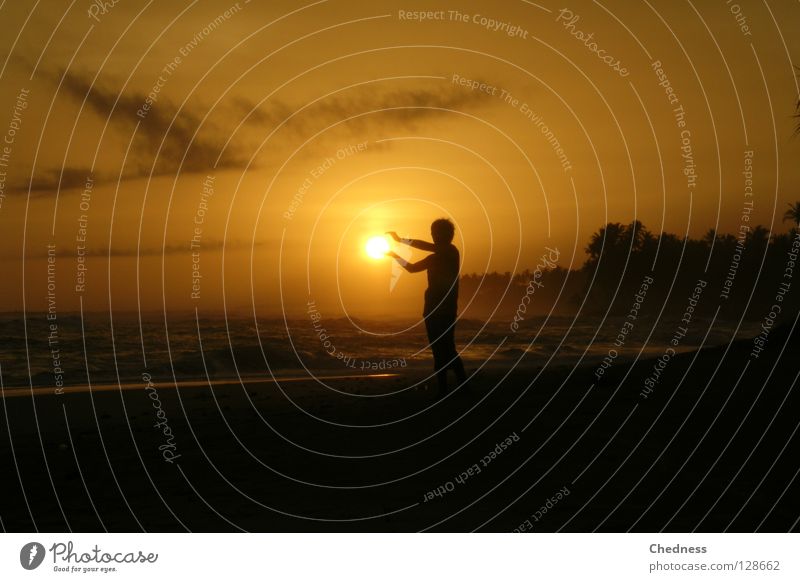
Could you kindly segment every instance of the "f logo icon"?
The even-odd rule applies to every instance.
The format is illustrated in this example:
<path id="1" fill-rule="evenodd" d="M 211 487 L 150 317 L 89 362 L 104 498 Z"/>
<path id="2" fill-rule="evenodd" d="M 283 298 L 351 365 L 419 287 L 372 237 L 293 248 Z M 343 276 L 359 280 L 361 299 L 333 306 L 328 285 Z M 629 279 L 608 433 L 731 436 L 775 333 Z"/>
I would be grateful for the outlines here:
<path id="1" fill-rule="evenodd" d="M 35 542 L 30 542 L 23 546 L 20 552 L 20 562 L 23 568 L 27 570 L 33 570 L 40 566 L 45 557 L 45 549 L 42 544 Z"/>

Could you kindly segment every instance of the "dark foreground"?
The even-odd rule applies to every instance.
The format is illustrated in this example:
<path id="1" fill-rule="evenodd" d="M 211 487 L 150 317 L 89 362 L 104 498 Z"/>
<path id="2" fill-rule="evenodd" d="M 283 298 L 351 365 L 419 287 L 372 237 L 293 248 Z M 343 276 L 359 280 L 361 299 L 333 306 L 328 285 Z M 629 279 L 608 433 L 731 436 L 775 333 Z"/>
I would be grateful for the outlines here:
<path id="1" fill-rule="evenodd" d="M 440 402 L 424 387 L 401 390 L 421 379 L 414 371 L 376 378 L 327 380 L 330 389 L 311 381 L 202 385 L 174 389 L 162 377 L 125 390 L 6 397 L 0 401 L 0 464 L 3 480 L 0 514 L 4 531 L 231 531 L 515 531 L 797 531 L 800 461 L 798 374 L 798 341 L 774 330 L 767 350 L 757 359 L 748 359 L 753 342 L 742 342 L 674 357 L 647 399 L 639 395 L 655 363 L 615 364 L 599 382 L 591 369 L 482 371 L 470 395 L 455 394 Z"/>

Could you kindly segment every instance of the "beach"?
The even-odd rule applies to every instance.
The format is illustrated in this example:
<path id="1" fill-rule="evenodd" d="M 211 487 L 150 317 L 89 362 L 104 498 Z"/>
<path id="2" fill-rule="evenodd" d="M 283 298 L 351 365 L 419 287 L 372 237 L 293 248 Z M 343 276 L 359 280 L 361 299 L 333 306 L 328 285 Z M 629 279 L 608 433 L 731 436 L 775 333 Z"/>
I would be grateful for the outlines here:
<path id="1" fill-rule="evenodd" d="M 583 366 L 501 366 L 482 369 L 472 378 L 469 393 L 459 390 L 439 400 L 425 369 L 415 367 L 378 374 L 299 374 L 181 382 L 145 373 L 138 381 L 66 389 L 11 387 L 3 397 L 0 433 L 5 480 L 0 515 L 6 531 L 646 531 L 786 531 L 798 527 L 792 501 L 798 492 L 796 460 L 798 452 L 797 342 L 785 329 L 775 332 L 759 358 L 750 358 L 752 339 L 674 355 L 652 383 L 658 357 L 616 362 L 597 378 L 597 361 Z"/>

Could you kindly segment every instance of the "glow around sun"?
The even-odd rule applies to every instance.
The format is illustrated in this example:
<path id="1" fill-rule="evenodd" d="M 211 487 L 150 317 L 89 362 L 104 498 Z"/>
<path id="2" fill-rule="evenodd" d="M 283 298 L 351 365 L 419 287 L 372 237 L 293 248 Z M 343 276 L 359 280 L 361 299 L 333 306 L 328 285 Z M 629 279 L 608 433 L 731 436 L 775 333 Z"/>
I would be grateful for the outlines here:
<path id="1" fill-rule="evenodd" d="M 384 258 L 386 254 L 390 249 L 389 241 L 383 236 L 374 236 L 367 241 L 365 249 L 368 256 L 374 259 L 379 259 Z"/>

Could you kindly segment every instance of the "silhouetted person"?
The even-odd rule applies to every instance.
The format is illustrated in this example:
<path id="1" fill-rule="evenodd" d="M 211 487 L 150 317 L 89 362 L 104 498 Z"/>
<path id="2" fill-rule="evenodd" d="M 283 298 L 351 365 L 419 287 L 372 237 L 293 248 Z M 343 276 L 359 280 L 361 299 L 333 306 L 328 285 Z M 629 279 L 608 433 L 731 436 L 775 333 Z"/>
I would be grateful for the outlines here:
<path id="1" fill-rule="evenodd" d="M 423 314 L 428 338 L 432 349 L 440 396 L 444 396 L 448 391 L 447 380 L 447 370 L 453 370 L 460 386 L 466 382 L 466 375 L 462 361 L 456 350 L 454 336 L 457 308 L 459 273 L 459 252 L 452 243 L 454 235 L 454 225 L 449 219 L 437 219 L 431 225 L 431 235 L 434 243 L 415 239 L 402 239 L 394 232 L 387 233 L 396 241 L 424 251 L 433 253 L 415 263 L 410 263 L 393 252 L 387 253 L 410 273 L 427 271 L 428 286 L 425 292 Z"/>

